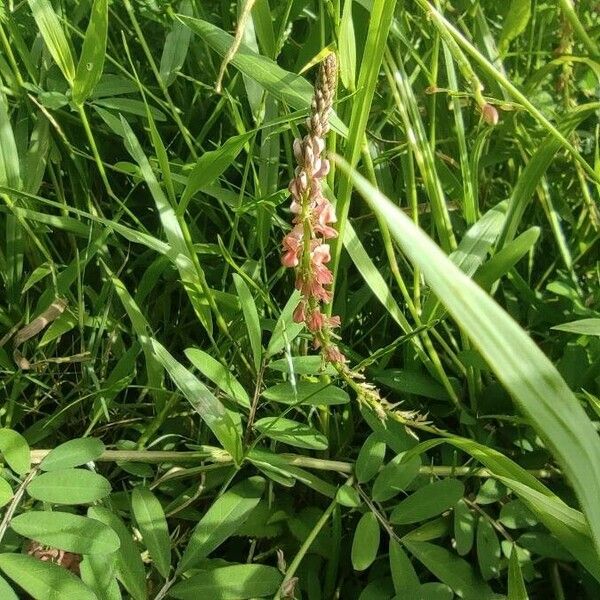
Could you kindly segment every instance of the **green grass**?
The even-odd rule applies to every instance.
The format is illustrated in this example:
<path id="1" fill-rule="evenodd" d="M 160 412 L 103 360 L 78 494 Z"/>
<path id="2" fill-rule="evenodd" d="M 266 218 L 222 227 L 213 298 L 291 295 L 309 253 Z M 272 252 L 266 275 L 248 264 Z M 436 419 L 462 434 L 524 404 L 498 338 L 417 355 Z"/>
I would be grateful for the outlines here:
<path id="1" fill-rule="evenodd" d="M 5 2 L 0 16 L 0 597 L 45 599 L 292 598 L 315 600 L 597 598 L 600 594 L 600 251 L 600 16 L 593 1 L 347 0 L 169 1 L 29 0 Z M 290 227 L 288 183 L 294 174 L 293 139 L 305 134 L 317 65 L 332 49 L 338 55 L 340 78 L 327 146 L 332 162 L 325 193 L 336 205 L 339 236 L 331 246 L 335 298 L 327 310 L 341 318 L 339 347 L 384 400 L 366 399 L 361 380 L 322 362 L 307 330 L 291 320 L 298 301 L 292 271 L 280 266 L 281 240 Z M 252 5 L 238 51 L 230 56 L 238 19 Z M 67 552 L 58 564 L 37 560 L 42 548 Z M 221 94 L 214 89 L 226 56 Z"/>

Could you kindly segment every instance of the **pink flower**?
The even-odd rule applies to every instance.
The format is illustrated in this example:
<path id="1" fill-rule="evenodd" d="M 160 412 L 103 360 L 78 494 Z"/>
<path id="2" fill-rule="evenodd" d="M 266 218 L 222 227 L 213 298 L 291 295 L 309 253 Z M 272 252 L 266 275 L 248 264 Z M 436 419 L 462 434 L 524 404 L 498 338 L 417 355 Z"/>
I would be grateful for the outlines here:
<path id="1" fill-rule="evenodd" d="M 292 231 L 283 238 L 282 244 L 284 251 L 281 259 L 282 265 L 288 268 L 293 268 L 299 265 L 299 258 L 302 252 L 302 229 L 297 225 L 292 230 Z"/>
<path id="2" fill-rule="evenodd" d="M 338 347 L 330 343 L 325 349 L 325 354 L 326 358 L 329 362 L 338 363 L 345 363 L 347 359 L 344 354 L 340 351 Z"/>
<path id="3" fill-rule="evenodd" d="M 310 331 L 314 332 L 318 331 L 323 328 L 326 322 L 326 317 L 322 314 L 318 308 L 313 311 L 309 314 L 306 324 Z"/>
<path id="4" fill-rule="evenodd" d="M 328 263 L 331 259 L 330 248 L 328 244 L 318 244 L 311 253 L 311 262 L 313 266 L 318 267 L 324 264 L 324 263 Z"/>
<path id="5" fill-rule="evenodd" d="M 305 309 L 305 303 L 302 299 L 294 311 L 293 316 L 293 321 L 296 323 L 302 323 L 306 320 Z"/>

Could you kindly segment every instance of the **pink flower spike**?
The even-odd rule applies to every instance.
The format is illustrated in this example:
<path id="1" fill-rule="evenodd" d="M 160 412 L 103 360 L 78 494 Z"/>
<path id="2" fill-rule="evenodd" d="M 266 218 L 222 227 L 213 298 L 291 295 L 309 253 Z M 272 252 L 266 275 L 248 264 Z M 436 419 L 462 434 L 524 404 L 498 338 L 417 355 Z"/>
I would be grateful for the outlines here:
<path id="1" fill-rule="evenodd" d="M 329 201 L 325 200 L 325 202 L 321 205 L 318 220 L 321 225 L 324 225 L 337 222 L 337 218 L 333 207 Z"/>
<path id="2" fill-rule="evenodd" d="M 323 179 L 327 176 L 330 170 L 330 164 L 327 159 L 319 160 L 318 169 L 315 165 L 314 170 L 314 177 L 319 179 Z"/>
<path id="3" fill-rule="evenodd" d="M 325 350 L 325 354 L 326 358 L 329 362 L 338 363 L 345 363 L 347 359 L 337 346 L 333 345 L 328 345 Z"/>

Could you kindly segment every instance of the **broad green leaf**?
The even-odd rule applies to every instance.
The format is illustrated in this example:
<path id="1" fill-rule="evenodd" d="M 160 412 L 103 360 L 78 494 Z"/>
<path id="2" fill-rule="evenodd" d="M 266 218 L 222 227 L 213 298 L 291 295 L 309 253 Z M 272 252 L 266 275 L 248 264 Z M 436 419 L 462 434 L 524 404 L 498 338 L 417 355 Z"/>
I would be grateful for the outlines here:
<path id="1" fill-rule="evenodd" d="M 235 485 L 215 501 L 204 515 L 194 530 L 176 570 L 181 573 L 196 565 L 201 559 L 205 558 L 222 543 L 237 531 L 260 501 L 265 488 L 265 480 L 260 477 L 254 476 Z"/>
<path id="2" fill-rule="evenodd" d="M 49 0 L 28 0 L 29 5 L 38 28 L 46 46 L 58 66 L 69 83 L 72 83 L 75 77 L 75 68 L 73 58 L 70 47 L 57 15 L 54 10 Z"/>
<path id="3" fill-rule="evenodd" d="M 240 564 L 215 568 L 211 570 L 203 571 L 175 585 L 169 592 L 170 596 L 182 600 L 198 600 L 202 598 L 214 600 L 242 600 L 267 597 L 272 598 L 282 581 L 282 575 L 276 568 L 257 564 Z"/>
<path id="4" fill-rule="evenodd" d="M 0 456 L 8 465 L 13 471 L 20 475 L 24 475 L 29 471 L 31 464 L 30 451 L 28 443 L 22 435 L 10 429 L 4 428 L 0 428 Z"/>
<path id="5" fill-rule="evenodd" d="M 376 502 L 383 502 L 392 498 L 408 487 L 412 483 L 419 473 L 421 462 L 420 457 L 414 457 L 406 462 L 402 462 L 402 455 L 398 455 L 391 460 L 378 474 L 373 484 L 372 497 Z"/>
<path id="6" fill-rule="evenodd" d="M 157 358 L 166 370 L 176 385 L 214 434 L 217 439 L 236 461 L 240 461 L 242 452 L 241 432 L 223 405 L 208 389 L 205 385 L 177 361 L 173 357 L 160 343 L 153 339 L 151 343 Z"/>
<path id="7" fill-rule="evenodd" d="M 426 542 L 405 541 L 405 547 L 438 579 L 449 586 L 459 597 L 469 600 L 493 600 L 497 598 L 488 585 L 476 574 L 471 565 L 450 551 L 436 545 Z"/>
<path id="8" fill-rule="evenodd" d="M 528 508 L 527 508 L 521 500 L 514 500 L 502 505 L 498 521 L 506 527 L 513 529 L 524 528 L 528 528 L 537 525 L 538 521 Z"/>
<path id="9" fill-rule="evenodd" d="M 297 447 L 318 450 L 325 450 L 328 446 L 328 441 L 326 436 L 313 427 L 282 417 L 265 417 L 255 422 L 254 428 L 263 434 L 272 439 Z"/>
<path id="10" fill-rule="evenodd" d="M 355 474 L 359 483 L 365 483 L 372 479 L 377 474 L 383 463 L 386 451 L 386 445 L 377 433 L 372 433 L 365 441 L 360 450 L 355 466 Z"/>
<path id="11" fill-rule="evenodd" d="M 51 562 L 41 560 L 22 554 L 0 554 L 0 569 L 31 596 L 37 600 L 97 600 L 95 594 L 78 578 L 67 570 Z"/>
<path id="12" fill-rule="evenodd" d="M 450 587 L 442 583 L 436 582 L 430 582 L 422 585 L 419 589 L 418 594 L 419 600 L 453 600 L 454 597 L 454 593 Z"/>
<path id="13" fill-rule="evenodd" d="M 302 323 L 293 323 L 293 313 L 298 305 L 301 295 L 299 291 L 295 290 L 286 304 L 277 321 L 273 330 L 267 349 L 267 356 L 272 356 L 278 353 L 289 345 L 294 338 L 300 333 L 304 326 Z"/>
<path id="14" fill-rule="evenodd" d="M 262 335 L 259 317 L 254 299 L 246 283 L 239 274 L 234 273 L 233 278 L 234 282 L 241 306 L 245 324 L 247 329 L 251 348 L 252 350 L 254 366 L 257 372 L 259 371 L 262 359 L 262 350 L 261 341 Z"/>
<path id="15" fill-rule="evenodd" d="M 587 318 L 555 326 L 550 329 L 582 335 L 596 336 L 600 336 L 600 318 Z"/>
<path id="16" fill-rule="evenodd" d="M 88 508 L 88 516 L 104 523 L 117 533 L 121 544 L 116 554 L 116 561 L 117 577 L 134 600 L 146 600 L 147 596 L 145 571 L 139 549 L 133 540 L 132 533 L 118 516 L 106 508 L 98 506 Z"/>
<path id="17" fill-rule="evenodd" d="M 498 576 L 500 571 L 501 547 L 496 533 L 493 526 L 487 518 L 481 516 L 478 521 L 476 538 L 477 542 L 477 555 L 480 571 L 484 579 L 488 580 Z"/>
<path id="18" fill-rule="evenodd" d="M 302 77 L 284 70 L 275 62 L 265 56 L 255 53 L 242 43 L 231 60 L 231 64 L 237 68 L 244 74 L 258 83 L 275 97 L 282 100 L 294 109 L 307 109 L 310 105 L 313 92 L 313 87 Z M 233 37 L 218 27 L 206 21 L 181 15 L 177 17 L 207 44 L 223 57 L 228 52 L 233 42 Z M 332 127 L 342 134 L 346 135 L 347 129 L 336 116 L 332 115 Z"/>
<path id="19" fill-rule="evenodd" d="M 396 595 L 400 598 L 408 598 L 417 597 L 420 586 L 420 581 L 410 560 L 401 545 L 395 539 L 390 539 L 389 548 L 389 553 L 390 567 Z"/>
<path id="20" fill-rule="evenodd" d="M 269 368 L 280 372 L 289 373 L 293 373 L 305 375 L 319 375 L 323 374 L 332 375 L 336 373 L 335 369 L 330 365 L 324 365 L 323 357 L 319 355 L 315 356 L 299 356 L 287 357 L 275 360 L 268 363 Z"/>
<path id="21" fill-rule="evenodd" d="M 175 19 L 166 38 L 165 43 L 161 57 L 159 70 L 160 76 L 165 86 L 170 86 L 173 82 L 184 63 L 188 51 L 191 34 L 191 30 L 179 20 Z M 186 16 L 191 16 L 193 5 L 191 0 L 182 0 L 179 6 L 179 13 Z"/>
<path id="22" fill-rule="evenodd" d="M 191 199 L 198 191 L 214 182 L 233 162 L 248 141 L 256 134 L 249 132 L 230 138 L 221 146 L 218 149 L 206 152 L 200 157 L 188 177 L 187 184 L 183 192 L 178 208 L 179 214 L 184 214 Z"/>
<path id="23" fill-rule="evenodd" d="M 40 469 L 44 471 L 53 471 L 80 466 L 95 460 L 103 454 L 105 447 L 100 439 L 90 437 L 70 440 L 58 446 L 52 450 L 43 459 L 40 464 Z"/>
<path id="24" fill-rule="evenodd" d="M 13 495 L 13 491 L 9 483 L 4 478 L 0 476 L 0 508 L 8 503 L 12 499 Z"/>
<path id="25" fill-rule="evenodd" d="M 304 381 L 298 381 L 295 386 L 290 383 L 282 383 L 266 389 L 262 395 L 268 400 L 285 404 L 294 405 L 327 406 L 332 405 L 346 404 L 350 402 L 350 396 L 343 390 L 330 384 Z"/>
<path id="26" fill-rule="evenodd" d="M 151 491 L 142 487 L 137 487 L 133 489 L 131 501 L 132 512 L 139 529 L 145 545 L 159 572 L 163 577 L 167 578 L 169 574 L 171 558 L 171 545 L 166 518 L 161 504 Z"/>
<path id="27" fill-rule="evenodd" d="M 476 519 L 474 514 L 464 500 L 460 499 L 457 503 L 454 509 L 454 535 L 456 546 L 456 550 L 459 555 L 463 556 L 469 553 L 473 545 L 476 525 Z"/>
<path id="28" fill-rule="evenodd" d="M 73 101 L 81 106 L 91 94 L 102 75 L 106 51 L 108 24 L 108 0 L 94 0 L 87 30 L 85 36 L 79 61 L 77 67 L 73 84 Z"/>
<path id="29" fill-rule="evenodd" d="M 513 543 L 512 550 L 510 556 L 508 570 L 508 600 L 527 600 L 529 599 L 523 578 L 516 548 Z"/>
<path id="30" fill-rule="evenodd" d="M 26 488 L 29 495 L 38 500 L 56 504 L 71 505 L 92 503 L 105 497 L 111 492 L 111 484 L 102 476 L 89 470 L 70 468 L 44 473 L 34 478 Z"/>
<path id="31" fill-rule="evenodd" d="M 508 49 L 511 41 L 520 35 L 526 28 L 531 15 L 531 0 L 511 0 L 510 4 L 507 8 L 506 15 L 504 19 L 503 26 L 498 44 L 498 49 L 500 54 L 504 55 Z"/>
<path id="32" fill-rule="evenodd" d="M 116 576 L 117 553 L 110 554 L 97 554 L 84 556 L 80 566 L 80 571 L 83 582 L 95 592 L 99 600 L 121 600 L 121 596 Z"/>
<path id="33" fill-rule="evenodd" d="M 0 597 L 4 600 L 19 600 L 16 594 L 8 583 L 4 578 L 0 576 Z"/>
<path id="34" fill-rule="evenodd" d="M 54 511 L 28 511 L 12 519 L 11 528 L 21 536 L 35 540 L 44 545 L 79 554 L 105 554 L 114 552 L 120 547 L 120 542 L 116 533 L 108 526 L 94 519 L 69 513 Z"/>
<path id="35" fill-rule="evenodd" d="M 400 524 L 415 523 L 438 515 L 453 507 L 464 494 L 464 485 L 459 480 L 449 478 L 437 481 L 420 488 L 407 498 L 399 503 L 392 512 L 390 519 L 391 523 Z"/>
<path id="36" fill-rule="evenodd" d="M 354 183 L 375 211 L 388 222 L 392 236 L 413 263 L 419 267 L 431 287 L 486 361 L 553 454 L 575 490 L 591 528 L 596 552 L 600 547 L 600 504 L 596 501 L 600 494 L 600 442 L 596 431 L 581 405 L 551 362 L 520 326 L 480 288 L 451 263 L 443 252 L 400 210 L 359 175 L 353 174 Z"/>
<path id="37" fill-rule="evenodd" d="M 197 348 L 189 348 L 185 350 L 185 355 L 194 366 L 207 378 L 220 388 L 224 392 L 242 406 L 246 408 L 250 408 L 250 400 L 246 391 L 228 368 L 207 353 Z"/>
<path id="38" fill-rule="evenodd" d="M 338 489 L 336 496 L 336 500 L 340 505 L 352 508 L 356 508 L 362 505 L 362 501 L 360 495 L 357 489 L 347 484 L 345 484 Z"/>
<path id="39" fill-rule="evenodd" d="M 364 571 L 372 564 L 377 556 L 380 542 L 380 528 L 376 516 L 371 512 L 367 512 L 362 516 L 357 525 L 354 534 L 351 552 L 351 558 L 354 569 L 358 571 Z"/>

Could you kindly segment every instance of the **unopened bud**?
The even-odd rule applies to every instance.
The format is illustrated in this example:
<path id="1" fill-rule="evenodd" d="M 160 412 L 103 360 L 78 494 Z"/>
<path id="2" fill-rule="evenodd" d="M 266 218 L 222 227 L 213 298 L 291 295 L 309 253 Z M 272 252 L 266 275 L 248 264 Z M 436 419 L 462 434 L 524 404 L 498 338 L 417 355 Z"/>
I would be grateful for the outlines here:
<path id="1" fill-rule="evenodd" d="M 481 112 L 483 120 L 489 125 L 494 126 L 498 124 L 499 120 L 499 114 L 496 108 L 492 105 L 486 102 L 481 108 Z"/>

